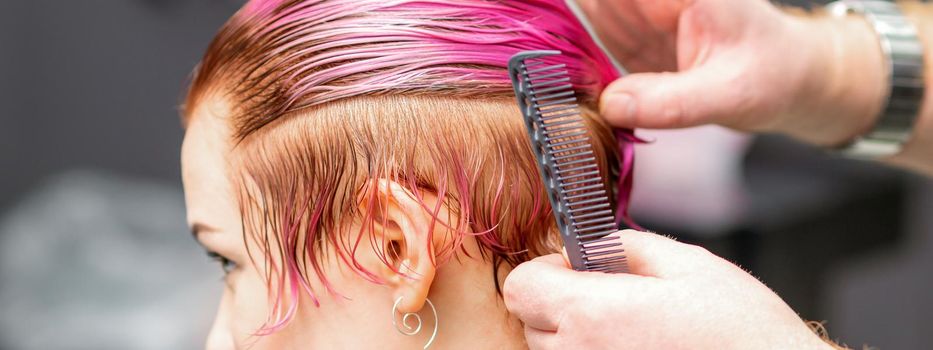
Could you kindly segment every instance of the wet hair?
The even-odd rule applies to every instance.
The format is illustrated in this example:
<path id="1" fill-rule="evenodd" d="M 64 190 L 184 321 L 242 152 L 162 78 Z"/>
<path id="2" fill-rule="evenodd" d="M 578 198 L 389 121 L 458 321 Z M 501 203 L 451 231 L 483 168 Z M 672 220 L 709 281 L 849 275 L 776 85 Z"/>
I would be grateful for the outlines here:
<path id="1" fill-rule="evenodd" d="M 245 238 L 255 240 L 268 267 L 266 273 L 273 305 L 267 330 L 279 329 L 295 314 L 302 291 L 318 303 L 309 279 L 317 277 L 329 293 L 336 293 L 322 272 L 323 255 L 331 253 L 361 276 L 376 283 L 382 282 L 354 258 L 361 240 L 370 239 L 384 263 L 392 267 L 387 247 L 371 233 L 376 192 L 366 186 L 374 179 L 389 179 L 404 185 L 420 200 L 429 192 L 450 209 L 459 222 L 434 222 L 455 232 L 436 253 L 438 265 L 465 250 L 460 246 L 465 237 L 475 236 L 483 258 L 491 260 L 497 289 L 501 278 L 496 272 L 502 263 L 512 267 L 531 258 L 560 250 L 554 222 L 514 98 L 505 65 L 511 55 L 527 49 L 560 49 L 595 144 L 596 155 L 606 179 L 618 180 L 620 218 L 625 216 L 631 181 L 634 138 L 630 130 L 613 131 L 593 112 L 600 91 L 619 75 L 560 0 L 321 0 L 317 1 L 251 0 L 226 23 L 210 45 L 193 78 L 185 104 L 185 119 L 206 97 L 223 97 L 233 106 L 228 117 L 233 139 L 231 181 L 237 185 Z M 365 224 L 359 233 L 345 232 L 354 219 Z M 426 206 L 437 218 L 442 206 Z"/>

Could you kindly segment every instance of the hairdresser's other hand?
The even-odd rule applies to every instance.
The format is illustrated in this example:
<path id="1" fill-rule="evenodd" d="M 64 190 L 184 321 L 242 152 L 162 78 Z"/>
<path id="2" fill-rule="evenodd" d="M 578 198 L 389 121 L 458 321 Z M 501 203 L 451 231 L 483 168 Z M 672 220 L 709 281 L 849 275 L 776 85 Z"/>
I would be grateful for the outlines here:
<path id="1" fill-rule="evenodd" d="M 577 0 L 587 13 L 611 52 L 633 73 L 611 84 L 601 97 L 602 112 L 609 122 L 621 127 L 648 128 L 678 128 L 709 124 L 718 124 L 744 131 L 783 132 L 815 144 L 827 146 L 845 143 L 869 128 L 881 110 L 886 86 L 883 69 L 883 56 L 874 34 L 867 22 L 854 16 L 848 19 L 832 19 L 825 15 L 786 13 L 764 0 Z"/>
<path id="2" fill-rule="evenodd" d="M 743 270 L 699 247 L 681 243 L 658 235 L 628 230 L 619 233 L 626 248 L 632 274 L 609 274 L 572 271 L 560 255 L 555 254 L 538 258 L 520 265 L 508 275 L 504 285 L 504 295 L 507 308 L 524 322 L 526 339 L 532 349 L 832 349 L 829 345 L 816 336 L 788 305 L 768 288 Z"/>

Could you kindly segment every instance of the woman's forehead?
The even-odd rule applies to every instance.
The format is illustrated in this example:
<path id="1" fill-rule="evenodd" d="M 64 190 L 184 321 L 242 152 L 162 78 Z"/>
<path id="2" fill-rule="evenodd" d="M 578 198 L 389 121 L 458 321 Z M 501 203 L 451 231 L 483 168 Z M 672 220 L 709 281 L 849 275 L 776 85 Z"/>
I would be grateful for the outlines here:
<path id="1" fill-rule="evenodd" d="M 184 107 L 183 120 L 182 120 L 186 130 L 190 128 L 196 121 L 200 123 L 209 123 L 222 122 L 228 119 L 232 109 L 232 101 L 228 98 L 215 94 L 211 94 L 198 99 L 192 104 Z"/>
<path id="2" fill-rule="evenodd" d="M 222 100 L 205 99 L 203 103 L 192 111 L 186 132 L 181 152 L 182 174 L 189 217 L 189 221 L 207 217 L 218 217 L 218 211 L 224 207 L 220 202 L 227 202 L 232 206 L 231 188 L 229 184 L 227 154 L 231 146 L 229 127 L 224 118 L 228 105 Z"/>

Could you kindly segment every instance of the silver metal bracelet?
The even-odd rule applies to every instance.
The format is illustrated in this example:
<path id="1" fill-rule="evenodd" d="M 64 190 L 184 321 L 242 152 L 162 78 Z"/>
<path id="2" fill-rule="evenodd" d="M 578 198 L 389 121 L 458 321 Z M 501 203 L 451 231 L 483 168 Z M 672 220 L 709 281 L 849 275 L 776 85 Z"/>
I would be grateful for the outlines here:
<path id="1" fill-rule="evenodd" d="M 886 59 L 889 87 L 885 106 L 881 115 L 871 131 L 859 137 L 841 149 L 843 155 L 863 159 L 876 159 L 891 156 L 900 152 L 904 145 L 910 138 L 924 95 L 924 71 L 923 48 L 918 38 L 916 27 L 908 21 L 895 3 L 889 1 L 871 0 L 842 0 L 828 4 L 827 8 L 832 15 L 842 17 L 852 13 L 863 15 L 872 26 L 877 35 Z"/>

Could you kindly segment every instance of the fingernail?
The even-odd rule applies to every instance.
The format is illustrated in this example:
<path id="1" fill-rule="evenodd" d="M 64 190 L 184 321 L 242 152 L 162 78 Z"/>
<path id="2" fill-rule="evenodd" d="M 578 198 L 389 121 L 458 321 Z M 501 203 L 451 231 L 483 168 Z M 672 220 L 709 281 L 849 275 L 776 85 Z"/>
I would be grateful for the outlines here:
<path id="1" fill-rule="evenodd" d="M 615 124 L 621 124 L 625 126 L 629 126 L 633 124 L 637 110 L 637 102 L 631 94 L 627 93 L 616 93 L 611 95 L 605 100 L 604 112 L 609 116 L 610 121 L 615 121 Z"/>

